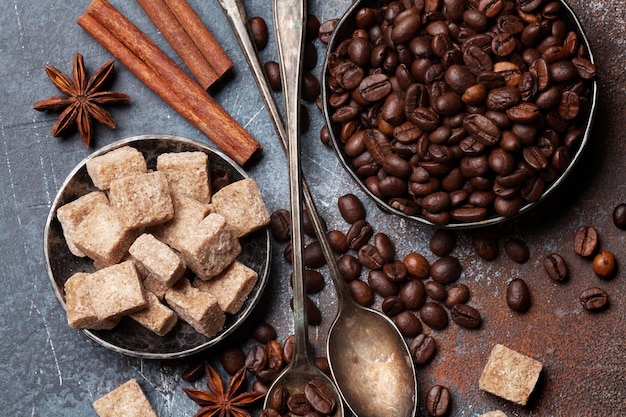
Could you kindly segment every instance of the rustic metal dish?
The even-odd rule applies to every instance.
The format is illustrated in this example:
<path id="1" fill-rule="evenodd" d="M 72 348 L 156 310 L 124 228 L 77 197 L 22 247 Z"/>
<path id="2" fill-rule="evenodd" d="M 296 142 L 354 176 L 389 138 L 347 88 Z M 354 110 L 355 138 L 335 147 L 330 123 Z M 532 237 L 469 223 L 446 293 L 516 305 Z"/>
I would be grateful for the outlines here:
<path id="1" fill-rule="evenodd" d="M 241 239 L 242 251 L 237 259 L 258 273 L 258 280 L 241 310 L 235 315 L 228 314 L 224 327 L 217 335 L 210 339 L 198 333 L 186 323 L 180 320 L 174 329 L 164 337 L 158 336 L 126 317 L 112 330 L 83 330 L 86 335 L 101 345 L 113 351 L 134 357 L 153 359 L 170 359 L 188 356 L 215 345 L 235 330 L 250 314 L 258 302 L 266 285 L 269 275 L 271 259 L 271 241 L 268 229 L 263 229 Z M 55 294 L 61 305 L 66 309 L 63 288 L 64 283 L 73 274 L 80 271 L 91 272 L 95 270 L 91 259 L 75 257 L 67 247 L 56 212 L 59 207 L 95 189 L 86 170 L 86 161 L 122 146 L 131 146 L 142 152 L 147 162 L 148 168 L 155 168 L 158 155 L 168 152 L 199 151 L 204 152 L 208 155 L 211 168 L 223 169 L 231 174 L 233 181 L 248 177 L 244 170 L 226 155 L 199 142 L 177 136 L 161 135 L 145 135 L 128 138 L 114 143 L 93 153 L 74 168 L 62 185 L 51 207 L 44 230 L 44 252 L 48 274 Z"/>
<path id="2" fill-rule="evenodd" d="M 373 194 L 364 183 L 364 178 L 359 176 L 351 164 L 351 158 L 345 153 L 340 136 L 341 125 L 331 120 L 331 110 L 328 100 L 331 93 L 328 86 L 329 71 L 328 66 L 331 55 L 342 41 L 350 37 L 356 26 L 354 20 L 359 9 L 365 7 L 380 8 L 381 4 L 378 0 L 361 0 L 353 3 L 340 20 L 334 33 L 329 42 L 322 75 L 322 105 L 326 123 L 328 127 L 331 142 L 343 166 L 367 196 L 373 200 L 383 211 L 425 224 L 447 229 L 470 229 L 499 224 L 530 211 L 545 200 L 560 186 L 574 169 L 589 142 L 592 126 L 597 106 L 598 85 L 596 80 L 588 81 L 588 88 L 589 112 L 586 119 L 578 121 L 578 127 L 584 131 L 576 150 L 570 155 L 571 161 L 564 171 L 552 182 L 547 186 L 540 198 L 532 202 L 524 204 L 515 216 L 506 217 L 493 213 L 483 220 L 470 222 L 458 222 L 452 221 L 447 224 L 435 224 L 420 215 L 409 215 L 393 207 L 386 201 Z M 562 6 L 561 11 L 569 30 L 576 32 L 579 38 L 580 45 L 586 49 L 588 59 L 595 64 L 589 41 L 579 20 L 569 5 L 563 0 L 559 0 Z"/>

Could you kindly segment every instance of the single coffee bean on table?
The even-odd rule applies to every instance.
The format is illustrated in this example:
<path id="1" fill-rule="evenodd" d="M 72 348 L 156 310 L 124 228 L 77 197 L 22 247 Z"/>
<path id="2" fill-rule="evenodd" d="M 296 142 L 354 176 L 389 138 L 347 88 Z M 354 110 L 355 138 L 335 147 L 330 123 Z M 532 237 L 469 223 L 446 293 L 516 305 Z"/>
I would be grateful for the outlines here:
<path id="1" fill-rule="evenodd" d="M 528 286 L 524 280 L 520 278 L 516 278 L 508 284 L 506 292 L 506 302 L 510 309 L 517 312 L 524 312 L 529 309 L 531 302 L 531 294 Z"/>
<path id="2" fill-rule="evenodd" d="M 517 263 L 523 264 L 523 263 L 527 262 L 530 256 L 530 252 L 528 246 L 522 239 L 516 238 L 510 238 L 505 242 L 504 247 L 505 251 L 510 259 Z"/>
<path id="3" fill-rule="evenodd" d="M 595 254 L 598 244 L 599 237 L 597 232 L 595 228 L 591 226 L 580 226 L 575 232 L 573 245 L 575 253 L 580 256 L 585 257 L 589 257 Z"/>
<path id="4" fill-rule="evenodd" d="M 593 262 L 593 270 L 597 276 L 603 279 L 609 279 L 613 277 L 617 271 L 617 262 L 615 256 L 612 252 L 606 250 L 602 250 L 594 257 Z"/>
<path id="5" fill-rule="evenodd" d="M 551 279 L 557 282 L 562 282 L 566 281 L 569 277 L 569 272 L 566 261 L 564 259 L 561 255 L 556 253 L 552 253 L 547 256 L 544 260 L 543 265 L 546 272 Z"/>
<path id="6" fill-rule="evenodd" d="M 593 311 L 599 311 L 603 310 L 608 307 L 609 303 L 608 295 L 605 290 L 597 287 L 592 287 L 582 291 L 579 295 L 579 300 L 581 304 L 586 310 Z"/>
<path id="7" fill-rule="evenodd" d="M 425 400 L 425 405 L 428 415 L 432 417 L 443 417 L 447 415 L 449 411 L 451 402 L 451 396 L 449 391 L 446 387 L 439 385 L 434 385 L 427 392 Z"/>
<path id="8" fill-rule="evenodd" d="M 619 228 L 623 230 L 626 230 L 626 204 L 622 203 L 620 203 L 615 207 L 613 212 L 612 215 L 613 223 Z"/>

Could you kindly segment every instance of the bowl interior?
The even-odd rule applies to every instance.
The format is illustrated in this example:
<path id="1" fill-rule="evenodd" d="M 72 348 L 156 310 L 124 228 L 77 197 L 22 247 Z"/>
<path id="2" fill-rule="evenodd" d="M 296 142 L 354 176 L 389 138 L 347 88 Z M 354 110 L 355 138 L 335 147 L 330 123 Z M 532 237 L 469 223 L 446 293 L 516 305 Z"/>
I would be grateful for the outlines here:
<path id="1" fill-rule="evenodd" d="M 181 320 L 171 332 L 164 336 L 158 336 L 132 320 L 125 317 L 113 330 L 83 330 L 85 334 L 98 343 L 114 351 L 131 356 L 152 359 L 168 359 L 188 356 L 214 345 L 231 333 L 247 318 L 259 300 L 268 279 L 271 259 L 271 241 L 267 227 L 241 239 L 242 251 L 237 259 L 258 273 L 258 280 L 241 310 L 236 314 L 227 314 L 226 322 L 223 328 L 217 335 L 210 339 L 198 333 L 189 325 Z M 67 247 L 60 224 L 55 213 L 59 207 L 95 189 L 86 170 L 86 162 L 92 158 L 123 146 L 130 146 L 143 153 L 149 169 L 156 169 L 156 159 L 160 154 L 170 152 L 199 151 L 207 153 L 211 169 L 223 169 L 230 173 L 234 181 L 248 177 L 245 171 L 226 155 L 199 142 L 175 136 L 157 135 L 147 135 L 129 138 L 112 144 L 97 151 L 81 162 L 69 175 L 63 184 L 54 201 L 47 220 L 44 235 L 44 250 L 48 273 L 55 294 L 64 309 L 66 308 L 63 290 L 64 282 L 76 272 L 91 272 L 96 271 L 90 258 L 80 258 L 73 255 Z"/>
<path id="2" fill-rule="evenodd" d="M 467 229 L 476 228 L 498 224 L 509 220 L 529 211 L 542 202 L 559 187 L 575 167 L 588 143 L 597 105 L 597 83 L 595 79 L 587 82 L 589 105 L 588 116 L 583 120 L 579 120 L 578 127 L 584 131 L 575 151 L 570 155 L 570 162 L 560 175 L 546 187 L 540 198 L 532 202 L 524 204 L 516 215 L 507 217 L 496 214 L 492 214 L 483 220 L 470 222 L 451 222 L 447 224 L 435 224 L 420 215 L 410 215 L 389 205 L 389 203 L 371 192 L 364 182 L 364 178 L 359 175 L 351 163 L 351 157 L 347 155 L 344 149 L 344 144 L 341 140 L 341 124 L 332 121 L 332 109 L 329 103 L 329 98 L 331 94 L 328 81 L 330 75 L 329 64 L 333 53 L 343 40 L 350 38 L 356 28 L 355 17 L 358 11 L 364 7 L 379 9 L 381 5 L 380 1 L 374 0 L 361 0 L 353 3 L 342 17 L 328 45 L 322 76 L 322 106 L 332 145 L 342 164 L 365 194 L 374 201 L 381 210 L 418 222 L 443 228 L 456 229 Z M 581 45 L 585 48 L 588 59 L 595 63 L 588 39 L 579 20 L 569 5 L 564 0 L 560 0 L 562 17 L 569 29 L 577 33 Z"/>

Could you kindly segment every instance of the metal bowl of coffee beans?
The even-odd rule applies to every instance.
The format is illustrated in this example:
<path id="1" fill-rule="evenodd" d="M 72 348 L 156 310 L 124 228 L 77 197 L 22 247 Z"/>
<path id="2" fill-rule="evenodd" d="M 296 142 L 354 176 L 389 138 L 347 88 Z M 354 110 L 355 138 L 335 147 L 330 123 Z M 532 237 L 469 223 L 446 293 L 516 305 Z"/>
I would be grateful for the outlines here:
<path id="1" fill-rule="evenodd" d="M 323 107 L 331 141 L 344 166 L 362 188 L 383 210 L 424 223 L 447 228 L 470 228 L 500 223 L 532 209 L 554 191 L 574 168 L 588 142 L 597 100 L 596 68 L 587 38 L 575 14 L 564 1 L 532 0 L 448 0 L 441 2 L 384 1 L 364 0 L 354 3 L 340 21 L 329 43 L 323 74 Z"/>

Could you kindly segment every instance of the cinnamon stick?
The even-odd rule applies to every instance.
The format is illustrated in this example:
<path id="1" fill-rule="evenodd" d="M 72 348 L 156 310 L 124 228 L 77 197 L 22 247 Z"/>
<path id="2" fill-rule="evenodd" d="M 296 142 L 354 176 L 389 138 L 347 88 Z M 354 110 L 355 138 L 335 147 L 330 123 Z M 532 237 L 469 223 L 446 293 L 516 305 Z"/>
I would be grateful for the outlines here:
<path id="1" fill-rule="evenodd" d="M 137 2 L 156 27 L 162 34 L 177 54 L 182 60 L 191 73 L 205 90 L 220 78 L 207 58 L 203 55 L 198 46 L 190 37 L 183 27 L 183 25 L 172 12 L 166 3 L 162 0 L 137 0 Z"/>
<path id="2" fill-rule="evenodd" d="M 197 14 L 186 0 L 163 0 L 201 52 L 220 78 L 233 67 L 233 62 Z"/>
<path id="3" fill-rule="evenodd" d="M 229 156 L 242 166 L 254 155 L 262 150 L 262 145 L 255 139 L 214 100 L 209 94 L 178 66 L 143 33 L 105 0 L 94 0 L 83 15 L 78 18 L 78 24 L 113 55 L 148 87 L 210 139 Z"/>

